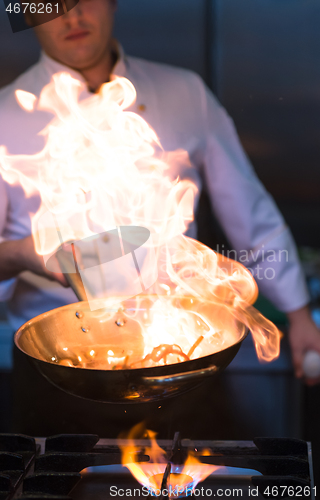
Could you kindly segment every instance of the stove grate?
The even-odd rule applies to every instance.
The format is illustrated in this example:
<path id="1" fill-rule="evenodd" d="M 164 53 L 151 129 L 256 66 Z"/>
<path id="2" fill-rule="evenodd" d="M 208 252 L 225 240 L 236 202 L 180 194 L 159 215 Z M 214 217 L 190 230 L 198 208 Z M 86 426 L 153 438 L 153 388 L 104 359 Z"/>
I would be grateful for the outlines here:
<path id="1" fill-rule="evenodd" d="M 90 467 L 121 464 L 121 454 L 116 440 L 101 439 L 96 435 L 60 435 L 47 438 L 36 438 L 12 434 L 0 434 L 0 500 L 58 500 L 77 499 L 74 493 L 81 478 L 81 471 Z M 258 487 L 260 497 L 273 498 L 293 498 L 289 493 L 287 497 L 281 493 L 301 488 L 302 492 L 311 491 L 307 496 L 311 500 L 315 498 L 315 489 L 313 483 L 311 448 L 310 444 L 296 439 L 274 438 L 257 438 L 253 441 L 199 441 L 181 440 L 178 432 L 172 441 L 160 441 L 159 445 L 167 451 L 168 463 L 162 486 L 166 488 L 166 479 L 173 464 L 183 464 L 189 449 L 211 448 L 212 454 L 197 457 L 202 463 L 258 470 L 261 474 L 246 478 L 253 489 Z M 142 452 L 147 441 L 141 440 L 136 443 L 140 450 L 137 454 L 137 462 L 148 462 L 149 457 Z M 224 484 L 237 484 L 238 476 L 224 476 Z M 211 485 L 222 481 L 220 476 L 210 477 Z M 136 481 L 129 476 L 130 481 Z"/>

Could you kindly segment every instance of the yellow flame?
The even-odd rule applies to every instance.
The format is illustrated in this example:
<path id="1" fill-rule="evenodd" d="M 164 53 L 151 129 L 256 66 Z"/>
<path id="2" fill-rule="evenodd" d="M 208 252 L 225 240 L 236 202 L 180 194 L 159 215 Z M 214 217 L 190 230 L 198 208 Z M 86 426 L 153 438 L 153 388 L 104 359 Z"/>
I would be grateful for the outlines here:
<path id="1" fill-rule="evenodd" d="M 126 443 L 122 440 L 119 441 L 119 445 L 122 455 L 122 462 L 123 466 L 127 467 L 140 484 L 152 490 L 160 490 L 165 470 L 168 463 L 168 454 L 160 447 L 156 441 L 156 433 L 149 430 L 144 431 L 144 424 L 142 423 L 132 428 L 126 439 Z M 173 490 L 178 488 L 178 492 L 187 487 L 193 489 L 199 482 L 203 481 L 212 473 L 218 471 L 220 467 L 201 463 L 195 456 L 196 455 L 190 450 L 184 464 L 172 464 L 167 486 Z M 142 436 L 150 441 L 150 446 L 145 446 L 143 451 L 141 445 L 137 445 L 136 440 L 141 438 Z M 149 462 L 138 462 L 137 457 L 142 451 L 145 455 L 149 456 Z M 123 434 L 122 438 L 126 437 Z"/>

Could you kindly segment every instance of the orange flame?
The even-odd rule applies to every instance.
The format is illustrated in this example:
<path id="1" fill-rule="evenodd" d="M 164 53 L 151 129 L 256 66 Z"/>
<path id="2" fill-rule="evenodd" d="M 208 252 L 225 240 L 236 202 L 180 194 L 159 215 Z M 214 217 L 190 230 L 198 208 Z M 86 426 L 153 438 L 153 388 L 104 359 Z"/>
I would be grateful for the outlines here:
<path id="1" fill-rule="evenodd" d="M 126 109 L 135 101 L 135 89 L 127 79 L 117 77 L 102 86 L 99 93 L 83 100 L 84 84 L 64 72 L 53 76 L 52 82 L 44 88 L 38 100 L 31 93 L 16 91 L 17 101 L 28 111 L 36 109 L 52 112 L 56 116 L 42 132 L 47 141 L 43 150 L 34 155 L 9 156 L 4 147 L 0 147 L 0 172 L 8 183 L 22 183 L 27 196 L 40 192 L 41 206 L 32 219 L 32 232 L 37 252 L 44 257 L 48 267 L 53 264 L 50 258 L 62 245 L 72 241 L 81 254 L 84 240 L 90 248 L 89 255 L 80 255 L 89 266 L 82 265 L 80 272 L 89 299 L 99 299 L 96 312 L 107 325 L 104 342 L 100 342 L 100 356 L 93 342 L 80 346 L 61 346 L 61 354 L 54 357 L 55 361 L 70 366 L 86 366 L 90 368 L 126 368 L 178 362 L 203 356 L 224 349 L 242 338 L 245 325 L 251 330 L 259 359 L 270 361 L 279 355 L 280 335 L 275 326 L 251 306 L 257 296 L 257 286 L 250 272 L 239 263 L 223 257 L 202 244 L 183 235 L 193 217 L 193 209 L 196 186 L 189 180 L 179 180 L 177 173 L 182 166 L 187 171 L 191 166 L 186 151 L 164 153 L 154 130 L 138 115 Z M 125 241 L 119 237 L 123 226 L 147 228 L 151 236 L 135 256 L 140 267 L 138 275 L 125 246 L 132 245 L 131 236 Z M 120 244 L 122 257 L 104 263 L 104 235 L 115 229 L 113 236 Z M 139 348 L 127 348 L 126 335 L 120 335 L 115 324 L 130 333 L 131 326 L 136 333 L 129 341 Z"/>
<path id="2" fill-rule="evenodd" d="M 150 430 L 144 430 L 143 424 L 137 424 L 129 433 L 125 441 L 119 439 L 119 445 L 122 455 L 122 462 L 123 466 L 127 467 L 138 482 L 156 494 L 161 490 L 163 478 L 168 461 L 167 452 L 160 447 L 156 441 L 156 433 Z M 189 495 L 199 482 L 203 481 L 211 474 L 219 470 L 219 466 L 203 464 L 197 459 L 192 451 L 189 451 L 186 459 L 183 464 L 171 464 L 171 471 L 166 485 L 169 490 L 174 495 L 188 491 Z M 136 441 L 143 436 L 150 441 L 150 446 L 145 446 L 143 451 Z M 150 457 L 149 462 L 138 462 L 137 455 L 142 452 Z"/>
<path id="3" fill-rule="evenodd" d="M 30 112 L 34 110 L 36 103 L 36 96 L 35 96 L 31 93 L 25 91 L 19 90 L 17 90 L 15 94 L 17 99 L 20 104 L 25 110 Z"/>

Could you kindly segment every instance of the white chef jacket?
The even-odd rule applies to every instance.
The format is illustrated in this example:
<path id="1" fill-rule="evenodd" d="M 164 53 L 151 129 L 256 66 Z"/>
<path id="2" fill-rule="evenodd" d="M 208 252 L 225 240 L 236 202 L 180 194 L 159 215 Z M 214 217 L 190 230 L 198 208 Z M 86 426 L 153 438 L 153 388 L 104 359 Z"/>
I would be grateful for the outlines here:
<path id="1" fill-rule="evenodd" d="M 137 92 L 137 101 L 130 109 L 140 114 L 156 131 L 164 150 L 171 151 L 181 148 L 188 151 L 193 169 L 179 172 L 180 178 L 191 177 L 200 190 L 205 181 L 215 214 L 236 252 L 247 251 L 251 258 L 246 264 L 256 275 L 258 264 L 261 279 L 257 280 L 260 289 L 281 311 L 289 312 L 308 304 L 309 298 L 293 239 L 271 196 L 267 193 L 254 172 L 241 146 L 232 121 L 223 108 L 197 75 L 187 70 L 125 56 L 121 52 L 118 61 L 113 70 L 113 74 L 126 77 L 134 84 Z M 34 154 L 44 147 L 44 138 L 38 134 L 53 116 L 43 111 L 26 112 L 16 102 L 14 91 L 20 89 L 33 93 L 38 97 L 43 87 L 50 82 L 52 75 L 57 72 L 66 71 L 80 80 L 84 80 L 80 74 L 42 54 L 39 61 L 12 83 L 0 91 L 0 143 L 6 146 L 10 154 Z M 25 271 L 17 277 L 0 283 L 0 300 L 8 300 L 8 317 L 14 329 L 33 317 L 46 311 L 76 301 L 73 291 L 46 279 Z M 27 199 L 22 188 L 5 183 L 0 175 L 0 228 L 1 240 L 23 238 L 31 234 L 30 214 L 35 214 L 40 204 L 40 197 L 36 194 Z M 287 248 L 287 257 L 273 262 L 264 258 L 270 250 L 276 252 Z M 196 237 L 196 228 L 194 223 L 189 227 L 188 236 Z M 263 274 L 268 267 L 267 278 Z"/>

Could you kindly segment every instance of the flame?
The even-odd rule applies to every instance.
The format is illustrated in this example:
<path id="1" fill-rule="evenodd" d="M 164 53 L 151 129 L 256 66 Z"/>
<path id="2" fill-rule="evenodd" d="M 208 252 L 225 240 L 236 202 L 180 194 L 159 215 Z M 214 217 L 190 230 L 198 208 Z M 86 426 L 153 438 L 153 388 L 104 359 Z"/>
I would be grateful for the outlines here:
<path id="1" fill-rule="evenodd" d="M 35 109 L 36 101 L 37 101 L 36 97 L 32 93 L 20 90 L 16 90 L 15 94 L 18 102 L 21 106 L 21 107 L 27 111 L 31 112 Z"/>
<path id="2" fill-rule="evenodd" d="M 98 94 L 84 98 L 85 85 L 66 73 L 55 74 L 51 83 L 44 87 L 39 99 L 29 93 L 18 90 L 15 95 L 23 108 L 49 111 L 55 116 L 42 132 L 45 139 L 44 149 L 33 155 L 8 155 L 5 147 L 0 146 L 0 173 L 10 184 L 21 183 L 27 196 L 40 192 L 41 202 L 39 210 L 30 218 L 36 250 L 51 271 L 60 271 L 53 258 L 62 247 L 77 260 L 70 272 L 79 272 L 92 310 L 105 326 L 104 337 L 98 339 L 84 327 L 85 339 L 81 344 L 75 331 L 75 341 L 67 346 L 58 342 L 54 361 L 70 366 L 84 366 L 90 368 L 129 368 L 179 362 L 222 350 L 243 338 L 244 325 L 251 330 L 259 359 L 270 361 L 279 355 L 280 335 L 276 327 L 251 306 L 257 298 L 257 286 L 250 272 L 239 263 L 218 254 L 202 244 L 183 235 L 193 218 L 194 199 L 197 189 L 186 177 L 183 181 L 175 174 L 182 166 L 187 175 L 191 165 L 185 151 L 164 152 L 155 131 L 138 115 L 129 110 L 136 97 L 134 86 L 127 79 L 118 77 L 103 85 Z M 115 254 L 112 261 L 106 253 L 108 246 Z"/>
<path id="3" fill-rule="evenodd" d="M 168 462 L 167 452 L 160 447 L 156 441 L 156 433 L 150 430 L 144 430 L 144 424 L 140 423 L 133 427 L 130 431 L 127 437 L 123 435 L 127 440 L 120 439 L 118 443 L 122 454 L 122 465 L 128 468 L 131 473 L 137 480 L 141 484 L 150 490 L 151 493 L 157 494 L 161 489 L 163 478 Z M 220 470 L 222 467 L 206 464 L 202 464 L 195 456 L 195 452 L 189 451 L 186 459 L 183 464 L 171 464 L 171 471 L 168 477 L 167 487 L 173 496 L 188 491 L 190 495 L 199 482 L 203 481 L 211 474 Z M 137 443 L 137 439 L 143 437 L 150 440 L 150 446 L 145 446 L 143 450 Z M 138 454 L 142 452 L 150 457 L 149 462 L 138 462 Z"/>

